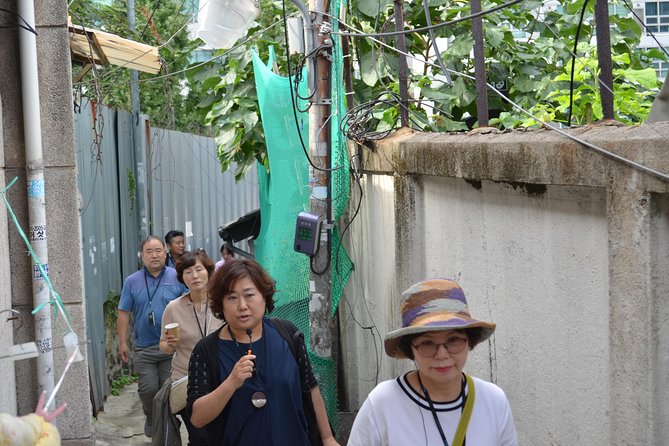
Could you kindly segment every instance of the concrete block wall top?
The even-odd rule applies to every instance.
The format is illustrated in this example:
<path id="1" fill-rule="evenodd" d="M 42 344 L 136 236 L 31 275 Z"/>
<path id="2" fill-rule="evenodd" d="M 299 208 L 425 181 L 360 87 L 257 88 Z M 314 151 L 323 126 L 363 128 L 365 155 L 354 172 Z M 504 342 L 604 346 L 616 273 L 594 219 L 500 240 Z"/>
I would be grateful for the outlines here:
<path id="1" fill-rule="evenodd" d="M 443 176 L 469 179 L 544 184 L 604 187 L 610 180 L 609 169 L 632 168 L 627 164 L 587 147 L 556 132 L 548 129 L 500 131 L 490 128 L 464 133 L 415 133 L 406 129 L 375 144 L 374 149 L 365 151 L 367 169 L 376 172 Z M 669 141 L 666 137 L 669 133 L 669 122 L 634 126 L 603 124 L 567 130 L 570 134 L 593 144 L 607 151 L 655 170 L 669 175 Z M 649 191 L 666 192 L 669 188 L 669 182 L 639 170 L 643 177 L 643 188 Z"/>

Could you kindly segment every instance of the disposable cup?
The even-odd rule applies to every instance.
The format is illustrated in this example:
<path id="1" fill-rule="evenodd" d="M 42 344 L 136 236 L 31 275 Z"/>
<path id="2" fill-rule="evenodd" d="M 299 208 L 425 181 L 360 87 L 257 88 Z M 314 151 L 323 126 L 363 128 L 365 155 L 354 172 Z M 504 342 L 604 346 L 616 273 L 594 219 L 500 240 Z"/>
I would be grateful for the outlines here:
<path id="1" fill-rule="evenodd" d="M 165 325 L 165 329 L 167 334 L 176 336 L 178 342 L 180 335 L 180 331 L 179 324 L 175 322 Z"/>

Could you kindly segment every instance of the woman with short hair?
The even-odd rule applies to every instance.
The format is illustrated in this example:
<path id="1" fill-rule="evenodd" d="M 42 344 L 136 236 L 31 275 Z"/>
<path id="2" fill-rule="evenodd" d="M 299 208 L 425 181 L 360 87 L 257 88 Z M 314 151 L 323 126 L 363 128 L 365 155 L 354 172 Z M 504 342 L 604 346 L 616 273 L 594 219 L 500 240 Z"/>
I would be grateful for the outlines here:
<path id="1" fill-rule="evenodd" d="M 210 276 L 214 270 L 214 263 L 203 249 L 184 253 L 176 262 L 177 279 L 190 290 L 180 297 L 170 302 L 165 309 L 162 320 L 163 327 L 159 346 L 162 352 L 173 355 L 171 380 L 173 384 L 188 375 L 188 365 L 191 353 L 198 341 L 222 326 L 223 322 L 213 316 L 209 306 L 207 287 Z M 204 446 L 208 444 L 205 430 L 194 427 L 190 421 L 190 411 L 187 406 L 178 411 L 187 427 L 189 438 L 189 444 L 193 446 Z M 169 333 L 164 327 L 173 323 L 178 323 L 178 331 Z"/>
<path id="2" fill-rule="evenodd" d="M 192 352 L 189 369 L 188 405 L 192 407 L 192 421 L 194 425 L 207 428 L 210 444 L 220 446 L 313 446 L 317 445 L 338 446 L 330 428 L 323 400 L 309 362 L 303 337 L 290 322 L 265 317 L 274 307 L 275 282 L 256 261 L 247 258 L 227 262 L 215 272 L 209 284 L 212 314 L 226 323 L 223 327 L 200 341 Z M 288 324 L 293 330 L 293 335 L 288 340 L 282 332 Z"/>

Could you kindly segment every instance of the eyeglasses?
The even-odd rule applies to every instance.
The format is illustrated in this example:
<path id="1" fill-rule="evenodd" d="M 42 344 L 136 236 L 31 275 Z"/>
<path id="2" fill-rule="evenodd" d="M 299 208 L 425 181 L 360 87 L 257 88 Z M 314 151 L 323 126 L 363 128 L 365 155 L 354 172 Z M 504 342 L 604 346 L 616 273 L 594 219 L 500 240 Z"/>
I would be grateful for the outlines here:
<path id="1" fill-rule="evenodd" d="M 457 354 L 462 352 L 467 345 L 468 341 L 467 337 L 451 337 L 444 343 L 435 343 L 431 341 L 424 341 L 418 344 L 412 344 L 412 345 L 422 357 L 432 357 L 436 355 L 440 346 L 443 346 L 447 350 L 449 354 Z"/>

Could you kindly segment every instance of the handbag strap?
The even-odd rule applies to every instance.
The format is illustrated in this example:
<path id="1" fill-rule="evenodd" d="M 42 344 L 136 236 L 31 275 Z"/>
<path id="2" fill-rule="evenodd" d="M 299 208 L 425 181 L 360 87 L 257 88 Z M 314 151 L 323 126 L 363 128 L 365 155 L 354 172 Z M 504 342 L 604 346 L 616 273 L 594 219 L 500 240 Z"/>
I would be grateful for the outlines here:
<path id="1" fill-rule="evenodd" d="M 453 446 L 462 446 L 465 438 L 468 425 L 473 411 L 475 396 L 475 391 L 474 382 L 470 375 L 465 374 L 468 390 L 466 401 L 453 441 Z"/>

